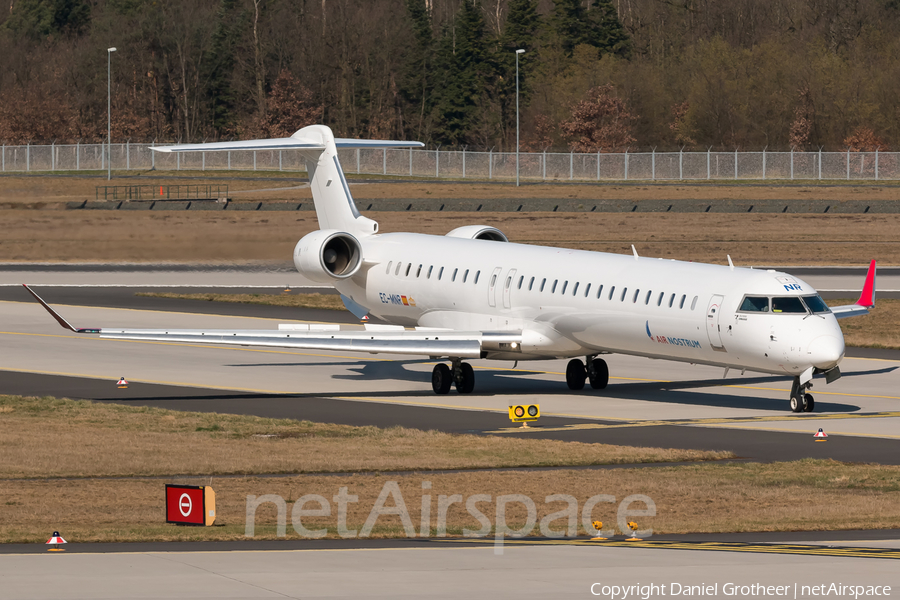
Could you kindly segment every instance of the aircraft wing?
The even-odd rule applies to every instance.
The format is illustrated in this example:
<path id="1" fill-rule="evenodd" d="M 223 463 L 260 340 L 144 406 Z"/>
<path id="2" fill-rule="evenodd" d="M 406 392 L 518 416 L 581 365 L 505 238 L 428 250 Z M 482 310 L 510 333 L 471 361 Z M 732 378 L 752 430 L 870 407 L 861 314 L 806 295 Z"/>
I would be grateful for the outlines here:
<path id="1" fill-rule="evenodd" d="M 859 298 L 856 303 L 849 305 L 829 307 L 837 319 L 866 315 L 875 304 L 876 261 L 872 260 L 870 264 L 864 284 Z"/>
<path id="2" fill-rule="evenodd" d="M 521 347 L 522 335 L 521 331 L 460 331 L 426 328 L 407 329 L 400 326 L 367 324 L 362 328 L 343 328 L 339 325 L 281 324 L 277 330 L 222 330 L 130 329 L 99 327 L 74 327 L 25 284 L 24 286 L 62 327 L 76 333 L 99 334 L 100 338 L 126 340 L 161 341 L 180 343 L 274 347 L 354 352 L 399 354 L 440 357 L 479 358 L 487 351 L 516 351 Z"/>

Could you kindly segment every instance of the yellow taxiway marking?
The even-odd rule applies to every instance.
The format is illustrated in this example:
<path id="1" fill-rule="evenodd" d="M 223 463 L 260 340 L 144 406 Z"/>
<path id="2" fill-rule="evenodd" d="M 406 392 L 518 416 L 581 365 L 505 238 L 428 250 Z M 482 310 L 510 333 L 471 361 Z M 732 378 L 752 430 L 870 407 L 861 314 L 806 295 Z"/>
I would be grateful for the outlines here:
<path id="1" fill-rule="evenodd" d="M 586 539 L 533 540 L 508 538 L 503 540 L 504 545 L 569 545 L 629 548 L 644 548 L 715 551 L 830 556 L 889 559 L 900 560 L 900 549 L 871 547 L 832 547 L 816 545 L 798 544 L 727 542 L 687 542 L 663 540 L 649 540 L 633 541 L 619 540 L 593 541 Z M 445 540 L 450 543 L 457 542 L 483 544 L 495 544 L 495 539 L 470 538 L 465 540 L 453 539 Z"/>

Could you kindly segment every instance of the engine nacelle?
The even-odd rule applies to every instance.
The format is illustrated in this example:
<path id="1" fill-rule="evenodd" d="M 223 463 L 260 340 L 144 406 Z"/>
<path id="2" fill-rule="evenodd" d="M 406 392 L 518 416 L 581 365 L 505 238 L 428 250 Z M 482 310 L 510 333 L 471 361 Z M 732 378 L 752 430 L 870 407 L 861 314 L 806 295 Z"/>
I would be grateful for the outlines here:
<path id="1" fill-rule="evenodd" d="M 294 265 L 299 272 L 311 280 L 320 283 L 330 283 L 336 280 L 346 279 L 353 276 L 359 269 L 362 264 L 362 250 L 359 241 L 351 234 L 335 230 L 318 230 L 305 236 L 296 244 L 293 255 Z"/>
<path id="2" fill-rule="evenodd" d="M 482 225 L 472 225 L 456 228 L 445 235 L 448 237 L 452 237 L 468 239 L 487 240 L 492 241 L 507 242 L 509 241 L 503 232 L 496 228 Z"/>

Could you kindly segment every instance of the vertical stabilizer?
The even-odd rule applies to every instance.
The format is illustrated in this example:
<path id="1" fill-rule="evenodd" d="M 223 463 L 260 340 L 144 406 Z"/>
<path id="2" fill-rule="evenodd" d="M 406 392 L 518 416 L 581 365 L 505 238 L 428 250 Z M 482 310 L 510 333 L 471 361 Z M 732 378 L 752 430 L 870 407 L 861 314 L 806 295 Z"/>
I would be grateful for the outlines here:
<path id="1" fill-rule="evenodd" d="M 323 145 L 325 150 L 304 150 L 310 183 L 320 229 L 333 229 L 347 232 L 357 236 L 371 235 L 378 232 L 378 223 L 360 215 L 354 202 L 338 158 L 337 147 L 331 128 L 320 125 L 312 125 L 297 131 L 292 137 Z"/>

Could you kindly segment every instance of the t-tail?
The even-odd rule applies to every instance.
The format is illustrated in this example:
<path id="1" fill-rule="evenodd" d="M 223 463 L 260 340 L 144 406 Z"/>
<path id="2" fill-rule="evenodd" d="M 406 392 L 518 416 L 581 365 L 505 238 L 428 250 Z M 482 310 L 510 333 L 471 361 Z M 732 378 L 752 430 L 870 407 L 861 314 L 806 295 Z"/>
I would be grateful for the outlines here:
<path id="1" fill-rule="evenodd" d="M 311 125 L 301 129 L 288 138 L 280 138 L 153 147 L 154 151 L 166 153 L 177 152 L 245 151 L 262 150 L 297 150 L 305 157 L 310 183 L 320 229 L 346 232 L 356 236 L 367 236 L 378 232 L 378 223 L 359 214 L 338 158 L 338 149 L 423 148 L 420 142 L 334 138 L 331 128 L 323 125 Z"/>

